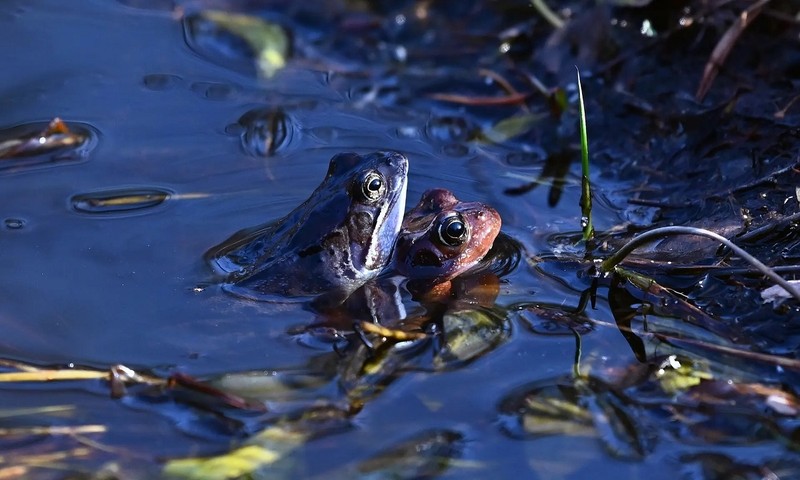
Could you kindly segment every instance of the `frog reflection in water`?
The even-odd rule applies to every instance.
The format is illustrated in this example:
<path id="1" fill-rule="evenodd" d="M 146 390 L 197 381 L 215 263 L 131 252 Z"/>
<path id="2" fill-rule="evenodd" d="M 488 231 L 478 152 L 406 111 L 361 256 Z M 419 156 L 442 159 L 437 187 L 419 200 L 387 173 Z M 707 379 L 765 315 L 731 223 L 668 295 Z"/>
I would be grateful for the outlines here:
<path id="1" fill-rule="evenodd" d="M 344 153 L 332 157 L 325 179 L 304 203 L 280 220 L 239 231 L 224 242 L 210 249 L 205 256 L 216 272 L 226 276 L 226 289 L 232 293 L 253 299 L 270 299 L 264 295 L 275 294 L 285 297 L 311 296 L 325 294 L 326 298 L 340 301 L 373 277 L 377 276 L 389 261 L 405 208 L 408 159 L 397 152 L 376 152 L 364 156 L 353 153 Z"/>

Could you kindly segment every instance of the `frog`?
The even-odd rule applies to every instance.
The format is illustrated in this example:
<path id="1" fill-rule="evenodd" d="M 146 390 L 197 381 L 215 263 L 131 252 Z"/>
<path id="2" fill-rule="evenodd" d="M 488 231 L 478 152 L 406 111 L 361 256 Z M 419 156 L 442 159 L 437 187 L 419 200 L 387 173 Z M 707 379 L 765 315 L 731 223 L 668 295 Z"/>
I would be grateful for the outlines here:
<path id="1" fill-rule="evenodd" d="M 500 232 L 502 221 L 500 215 L 494 208 L 479 202 L 462 202 L 450 191 L 438 188 L 426 191 L 417 205 L 406 213 L 397 240 L 391 265 L 377 278 L 368 282 L 343 304 L 321 309 L 319 319 L 311 325 L 302 325 L 292 329 L 293 333 L 304 333 L 316 329 L 323 335 L 351 330 L 354 318 L 366 319 L 374 323 L 392 325 L 407 318 L 402 295 L 403 287 L 419 303 L 429 310 L 427 317 L 461 299 L 482 304 L 492 304 L 497 295 L 499 282 L 495 269 L 497 261 L 489 254 Z M 499 255 L 505 257 L 506 250 L 498 249 Z"/>
<path id="2" fill-rule="evenodd" d="M 205 258 L 215 272 L 222 277 L 223 288 L 232 294 L 257 300 L 269 300 L 275 298 L 325 297 L 328 301 L 343 301 L 347 296 L 380 273 L 389 264 L 405 210 L 409 161 L 405 155 L 393 151 L 378 151 L 367 154 L 341 153 L 332 157 L 324 180 L 304 202 L 281 219 L 241 230 L 205 252 Z"/>
<path id="3" fill-rule="evenodd" d="M 418 204 L 406 213 L 398 237 L 393 260 L 393 269 L 414 284 L 431 286 L 444 284 L 475 267 L 491 249 L 502 227 L 501 217 L 495 209 L 481 202 L 462 202 L 449 190 L 437 188 L 424 192 Z"/>

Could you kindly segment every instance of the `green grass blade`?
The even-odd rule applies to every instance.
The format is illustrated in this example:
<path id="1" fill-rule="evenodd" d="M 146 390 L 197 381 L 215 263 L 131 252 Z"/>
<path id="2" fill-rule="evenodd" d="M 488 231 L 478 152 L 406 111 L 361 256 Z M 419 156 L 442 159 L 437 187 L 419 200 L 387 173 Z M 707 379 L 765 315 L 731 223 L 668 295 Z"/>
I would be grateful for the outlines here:
<path id="1" fill-rule="evenodd" d="M 580 73 L 576 65 L 578 93 L 579 93 L 580 132 L 582 167 L 582 179 L 580 204 L 581 208 L 581 224 L 583 231 L 583 240 L 590 243 L 594 238 L 594 231 L 591 212 L 592 208 L 591 190 L 589 169 L 588 138 L 584 102 L 581 84 Z"/>

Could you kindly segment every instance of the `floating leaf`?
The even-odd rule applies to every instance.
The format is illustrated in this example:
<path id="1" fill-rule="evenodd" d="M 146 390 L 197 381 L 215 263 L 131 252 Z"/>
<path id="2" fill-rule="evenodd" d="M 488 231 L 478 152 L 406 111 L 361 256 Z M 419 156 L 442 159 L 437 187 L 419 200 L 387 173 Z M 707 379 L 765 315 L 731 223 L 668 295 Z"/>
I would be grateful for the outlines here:
<path id="1" fill-rule="evenodd" d="M 70 198 L 70 203 L 75 211 L 87 214 L 112 214 L 130 212 L 156 207 L 168 199 L 172 195 L 168 191 L 154 188 L 142 189 L 133 188 L 127 189 L 105 190 L 75 195 Z"/>
<path id="2" fill-rule="evenodd" d="M 40 165 L 82 159 L 87 156 L 97 142 L 97 132 L 87 124 L 74 123 L 69 126 L 57 117 L 48 123 L 34 122 L 0 130 L 0 170 L 18 170 Z"/>
<path id="3" fill-rule="evenodd" d="M 0 159 L 5 158 L 9 158 L 38 155 L 59 149 L 77 146 L 85 142 L 87 138 L 86 134 L 72 132 L 60 118 L 56 117 L 48 125 L 48 126 L 37 134 L 30 136 L 10 139 L 0 143 Z"/>

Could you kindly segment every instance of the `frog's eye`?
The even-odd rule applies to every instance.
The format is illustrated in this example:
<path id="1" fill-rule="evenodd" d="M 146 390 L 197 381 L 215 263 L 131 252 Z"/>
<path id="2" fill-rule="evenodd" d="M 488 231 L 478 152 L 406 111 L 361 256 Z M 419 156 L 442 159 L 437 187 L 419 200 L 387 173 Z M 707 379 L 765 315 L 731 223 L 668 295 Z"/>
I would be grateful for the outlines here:
<path id="1" fill-rule="evenodd" d="M 446 218 L 440 223 L 438 231 L 439 238 L 443 244 L 454 247 L 462 244 L 468 238 L 469 232 L 468 226 L 460 214 L 455 214 Z"/>
<path id="2" fill-rule="evenodd" d="M 384 178 L 379 172 L 370 172 L 362 178 L 361 187 L 361 192 L 366 200 L 371 201 L 376 201 L 382 198 L 386 190 L 386 183 Z"/>

